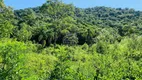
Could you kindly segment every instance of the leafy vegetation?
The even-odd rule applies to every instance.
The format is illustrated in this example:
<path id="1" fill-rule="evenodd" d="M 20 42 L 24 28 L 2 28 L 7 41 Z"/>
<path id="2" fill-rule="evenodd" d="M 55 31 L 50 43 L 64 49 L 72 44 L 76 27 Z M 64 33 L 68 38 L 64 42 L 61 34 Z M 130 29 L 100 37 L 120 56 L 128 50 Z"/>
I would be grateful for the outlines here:
<path id="1" fill-rule="evenodd" d="M 142 17 L 142 11 L 136 11 L 133 9 L 127 9 L 102 7 L 86 8 L 84 9 L 75 7 L 71 4 L 65 4 L 61 1 L 57 0 L 49 0 L 41 6 L 37 7 L 18 10 L 12 10 L 12 8 L 4 6 L 3 0 L 0 0 L 0 80 L 142 80 L 142 31 L 142 23 L 141 25 Z"/>

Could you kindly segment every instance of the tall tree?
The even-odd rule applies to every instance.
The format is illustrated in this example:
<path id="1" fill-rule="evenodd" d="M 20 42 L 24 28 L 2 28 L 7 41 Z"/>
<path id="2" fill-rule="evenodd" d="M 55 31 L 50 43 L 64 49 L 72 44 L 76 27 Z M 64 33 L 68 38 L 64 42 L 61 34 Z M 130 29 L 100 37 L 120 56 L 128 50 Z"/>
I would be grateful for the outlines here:
<path id="1" fill-rule="evenodd" d="M 1 0 L 0 3 L 0 38 L 7 37 L 9 38 L 12 34 L 13 32 L 14 27 L 13 22 L 14 24 L 14 15 L 12 9 L 10 7 L 6 7 L 3 2 L 3 0 Z"/>
<path id="2" fill-rule="evenodd" d="M 54 38 L 53 36 L 54 40 L 53 38 L 54 45 L 56 45 L 57 39 L 58 39 L 60 35 L 62 30 L 61 29 L 62 26 L 60 25 L 63 19 L 69 16 L 74 16 L 74 8 L 71 4 L 67 5 L 62 2 L 58 0 L 47 0 L 47 2 L 46 3 L 42 5 L 40 9 L 43 14 L 44 15 L 48 15 L 52 20 L 51 19 L 52 25 L 50 27 L 53 29 L 54 33 Z"/>

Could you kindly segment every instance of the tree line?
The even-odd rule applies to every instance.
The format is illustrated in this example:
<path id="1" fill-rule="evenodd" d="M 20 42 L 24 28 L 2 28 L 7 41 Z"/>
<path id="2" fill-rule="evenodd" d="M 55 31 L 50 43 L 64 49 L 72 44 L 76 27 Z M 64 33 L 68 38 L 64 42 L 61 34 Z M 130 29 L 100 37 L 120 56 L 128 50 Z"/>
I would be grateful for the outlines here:
<path id="1" fill-rule="evenodd" d="M 84 8 L 80 8 L 76 7 L 72 4 L 66 4 L 59 0 L 47 0 L 43 5 L 36 7 L 17 10 L 14 10 L 10 7 L 5 6 L 3 0 L 1 0 L 0 3 L 0 80 L 108 80 L 142 80 L 142 69 L 141 65 L 142 59 L 142 23 L 141 25 L 142 17 L 142 11 L 135 11 L 134 9 L 124 8 L 126 9 L 118 8 L 103 7 Z"/>

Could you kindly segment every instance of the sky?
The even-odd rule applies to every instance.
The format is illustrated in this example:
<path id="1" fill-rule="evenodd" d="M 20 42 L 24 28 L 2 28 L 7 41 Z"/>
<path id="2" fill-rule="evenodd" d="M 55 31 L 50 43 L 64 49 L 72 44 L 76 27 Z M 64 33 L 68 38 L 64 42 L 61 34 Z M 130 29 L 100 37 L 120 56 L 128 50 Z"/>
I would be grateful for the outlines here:
<path id="1" fill-rule="evenodd" d="M 99 6 L 103 6 L 115 8 L 134 8 L 136 10 L 141 10 L 142 12 L 142 0 L 62 0 L 63 2 L 69 4 L 67 3 L 71 3 L 75 5 L 74 6 L 82 8 L 85 8 Z M 46 0 L 4 0 L 5 4 L 8 6 L 10 6 L 14 8 L 15 9 L 22 9 L 26 8 L 31 7 L 41 6 Z"/>

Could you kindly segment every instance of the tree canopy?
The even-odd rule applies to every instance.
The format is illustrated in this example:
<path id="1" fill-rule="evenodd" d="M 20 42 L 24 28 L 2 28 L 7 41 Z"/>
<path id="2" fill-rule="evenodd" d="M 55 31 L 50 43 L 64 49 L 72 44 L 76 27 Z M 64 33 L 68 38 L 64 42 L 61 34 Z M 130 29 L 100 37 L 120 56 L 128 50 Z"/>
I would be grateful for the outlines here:
<path id="1" fill-rule="evenodd" d="M 142 11 L 137 11 L 133 9 L 125 8 L 124 9 L 120 8 L 101 7 L 85 8 L 80 8 L 76 7 L 72 4 L 66 4 L 59 0 L 47 0 L 43 5 L 36 7 L 17 10 L 14 10 L 10 7 L 5 6 L 2 0 L 0 0 L 0 80 L 142 80 L 142 22 Z"/>

